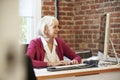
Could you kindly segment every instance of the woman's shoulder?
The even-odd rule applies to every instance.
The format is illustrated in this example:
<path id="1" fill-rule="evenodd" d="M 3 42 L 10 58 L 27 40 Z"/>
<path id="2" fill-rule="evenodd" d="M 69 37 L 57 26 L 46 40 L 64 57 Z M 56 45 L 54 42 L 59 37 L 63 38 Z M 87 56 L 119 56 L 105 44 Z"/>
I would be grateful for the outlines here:
<path id="1" fill-rule="evenodd" d="M 40 44 L 41 42 L 41 38 L 35 38 L 31 40 L 30 43 L 31 44 Z"/>
<path id="2" fill-rule="evenodd" d="M 32 42 L 40 42 L 41 40 L 41 38 L 35 38 L 30 41 Z"/>
<path id="3" fill-rule="evenodd" d="M 42 47 L 43 45 L 41 39 L 42 38 L 34 38 L 36 39 L 32 39 L 29 44 L 29 47 L 39 47 L 37 46 Z"/>

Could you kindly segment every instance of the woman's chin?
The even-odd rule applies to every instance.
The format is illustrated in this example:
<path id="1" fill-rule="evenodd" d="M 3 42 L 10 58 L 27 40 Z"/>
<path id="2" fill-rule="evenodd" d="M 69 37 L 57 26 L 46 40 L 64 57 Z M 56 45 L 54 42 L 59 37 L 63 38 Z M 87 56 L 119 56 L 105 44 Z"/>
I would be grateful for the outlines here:
<path id="1" fill-rule="evenodd" d="M 55 35 L 54 38 L 57 38 L 58 36 L 59 35 Z"/>

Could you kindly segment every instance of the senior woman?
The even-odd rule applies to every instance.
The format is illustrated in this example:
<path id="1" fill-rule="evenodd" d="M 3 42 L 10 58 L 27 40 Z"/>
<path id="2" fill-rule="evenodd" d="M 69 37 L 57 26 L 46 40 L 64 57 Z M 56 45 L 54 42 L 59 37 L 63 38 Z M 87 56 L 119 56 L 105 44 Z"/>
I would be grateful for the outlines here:
<path id="1" fill-rule="evenodd" d="M 51 66 L 66 65 L 68 65 L 77 64 L 81 62 L 81 60 L 80 56 L 77 55 L 62 39 L 58 37 L 58 33 L 60 30 L 58 26 L 59 26 L 59 23 L 57 19 L 53 16 L 44 16 L 41 20 L 40 22 L 38 31 L 39 37 L 35 39 L 31 40 L 27 50 L 27 55 L 31 58 L 33 65 L 34 68 L 39 68 Z M 65 56 L 70 59 L 70 61 L 66 61 L 64 60 L 64 56 Z"/>

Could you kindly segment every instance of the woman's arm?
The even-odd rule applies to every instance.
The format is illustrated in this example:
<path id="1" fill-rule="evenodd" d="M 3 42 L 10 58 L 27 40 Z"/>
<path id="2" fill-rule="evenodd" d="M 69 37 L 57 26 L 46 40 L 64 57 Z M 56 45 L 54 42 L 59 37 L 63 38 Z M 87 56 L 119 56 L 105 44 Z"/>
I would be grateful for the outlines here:
<path id="1" fill-rule="evenodd" d="M 40 59 L 44 56 L 42 54 L 44 53 L 39 49 L 41 48 L 37 48 L 41 46 L 39 46 L 40 42 L 39 44 L 36 40 L 32 40 L 29 45 L 27 51 L 27 56 L 29 56 L 31 58 L 32 62 L 34 68 L 46 67 L 48 65 L 46 61 L 45 63 L 44 60 Z"/>
<path id="2" fill-rule="evenodd" d="M 63 51 L 63 55 L 67 57 L 71 60 L 77 60 L 79 64 L 80 62 L 81 64 L 81 57 L 74 52 L 69 46 L 69 45 L 64 42 L 66 41 L 64 41 L 60 38 L 57 39 L 59 45 L 61 45 Z M 74 63 L 76 61 L 71 61 Z"/>

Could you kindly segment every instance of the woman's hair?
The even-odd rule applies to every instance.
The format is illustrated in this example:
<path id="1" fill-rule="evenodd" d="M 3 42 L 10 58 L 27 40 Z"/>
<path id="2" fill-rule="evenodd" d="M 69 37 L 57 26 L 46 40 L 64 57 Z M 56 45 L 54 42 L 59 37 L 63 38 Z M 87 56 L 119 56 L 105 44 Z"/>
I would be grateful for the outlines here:
<path id="1" fill-rule="evenodd" d="M 40 22 L 38 24 L 38 29 L 37 33 L 38 31 L 38 36 L 41 36 L 39 35 L 43 36 L 44 34 L 44 30 L 45 26 L 46 26 L 44 22 L 40 20 Z"/>
<path id="2" fill-rule="evenodd" d="M 53 19 L 57 20 L 58 21 L 56 17 L 52 16 L 44 16 L 40 21 L 38 25 L 38 35 L 43 36 L 45 36 L 44 31 L 45 27 L 51 27 L 53 23 Z"/>

